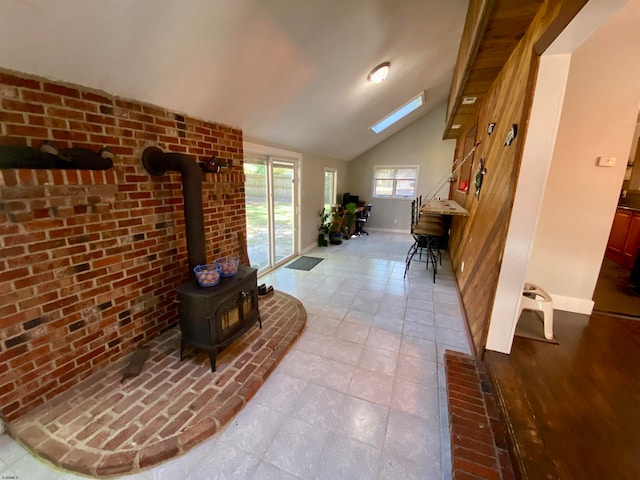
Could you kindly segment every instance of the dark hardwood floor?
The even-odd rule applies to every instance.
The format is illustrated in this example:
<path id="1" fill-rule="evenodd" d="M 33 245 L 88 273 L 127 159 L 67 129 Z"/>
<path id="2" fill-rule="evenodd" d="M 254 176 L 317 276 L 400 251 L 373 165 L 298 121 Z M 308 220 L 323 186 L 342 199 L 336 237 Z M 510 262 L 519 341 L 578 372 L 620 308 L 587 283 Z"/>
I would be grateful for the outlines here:
<path id="1" fill-rule="evenodd" d="M 606 314 L 618 314 L 622 315 L 640 317 L 640 292 L 635 284 L 631 280 L 631 269 L 622 266 L 609 259 L 604 258 L 593 296 L 594 304 L 594 311 Z"/>
<path id="2" fill-rule="evenodd" d="M 484 360 L 512 439 L 514 465 L 525 479 L 590 479 L 640 480 L 640 320 L 616 317 L 595 313 L 589 316 L 554 310 L 554 334 L 560 345 L 516 337 L 510 355 L 487 351 Z"/>

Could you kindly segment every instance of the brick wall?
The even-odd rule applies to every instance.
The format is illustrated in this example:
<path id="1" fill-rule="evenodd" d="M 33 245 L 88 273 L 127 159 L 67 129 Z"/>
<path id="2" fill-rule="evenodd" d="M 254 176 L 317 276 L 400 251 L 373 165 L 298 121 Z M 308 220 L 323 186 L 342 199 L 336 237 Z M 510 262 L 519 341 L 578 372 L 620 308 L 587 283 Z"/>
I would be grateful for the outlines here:
<path id="1" fill-rule="evenodd" d="M 53 141 L 59 148 L 82 147 L 97 151 L 108 146 L 116 155 L 113 168 L 105 171 L 18 169 L 0 169 L 0 410 L 5 420 L 15 419 L 109 364 L 117 361 L 178 322 L 173 290 L 189 278 L 180 173 L 151 178 L 141 165 L 141 154 L 146 146 L 156 146 L 166 151 L 189 153 L 200 162 L 212 156 L 232 161 L 232 166 L 216 174 L 203 174 L 203 194 L 208 261 L 224 255 L 241 255 L 237 232 L 245 233 L 244 176 L 242 169 L 242 131 L 224 125 L 198 120 L 160 108 L 79 87 L 0 70 L 0 144 L 39 147 L 43 140 Z"/>

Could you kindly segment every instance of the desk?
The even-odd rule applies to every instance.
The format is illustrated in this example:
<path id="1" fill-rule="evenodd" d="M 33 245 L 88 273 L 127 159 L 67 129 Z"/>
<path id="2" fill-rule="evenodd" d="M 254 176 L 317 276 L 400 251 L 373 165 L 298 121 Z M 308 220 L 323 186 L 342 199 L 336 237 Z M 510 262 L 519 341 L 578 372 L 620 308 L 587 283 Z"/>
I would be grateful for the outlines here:
<path id="1" fill-rule="evenodd" d="M 420 208 L 420 214 L 441 215 L 447 215 L 468 216 L 468 211 L 453 200 L 437 200 L 429 200 L 422 204 Z"/>
<path id="2" fill-rule="evenodd" d="M 347 218 L 349 211 L 345 209 L 333 212 L 332 223 L 337 224 L 337 228 L 339 231 L 344 233 L 344 229 L 347 225 Z M 349 232 L 344 236 L 348 235 L 350 237 L 356 233 L 357 219 L 360 215 L 365 209 L 365 207 L 357 207 L 354 211 L 353 223 L 350 227 Z"/>
<path id="3" fill-rule="evenodd" d="M 446 243 L 448 240 L 448 233 L 439 235 L 426 233 L 422 235 L 418 234 L 414 234 L 414 230 L 412 225 L 412 234 L 415 241 L 408 251 L 405 263 L 405 278 L 411 262 L 416 253 L 422 254 L 422 250 L 426 249 L 427 256 L 426 263 L 428 268 L 431 262 L 433 266 L 433 282 L 435 283 L 438 259 L 442 265 L 441 259 L 440 248 L 438 237 L 442 237 Z M 449 224 L 451 220 L 449 216 L 468 216 L 468 212 L 456 202 L 452 200 L 428 200 L 419 207 L 419 214 L 430 215 L 437 215 L 448 216 L 442 220 L 444 224 L 444 232 L 448 232 L 449 228 Z M 412 215 L 412 219 L 417 216 L 415 213 L 415 203 L 412 202 L 413 207 Z M 420 225 L 420 220 L 417 220 L 416 225 Z"/>

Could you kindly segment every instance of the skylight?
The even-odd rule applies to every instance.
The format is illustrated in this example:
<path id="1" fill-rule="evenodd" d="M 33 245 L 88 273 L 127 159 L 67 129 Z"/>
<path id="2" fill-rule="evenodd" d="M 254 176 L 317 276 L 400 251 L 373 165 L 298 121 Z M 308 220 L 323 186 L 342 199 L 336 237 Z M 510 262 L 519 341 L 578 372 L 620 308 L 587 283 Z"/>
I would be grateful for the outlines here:
<path id="1" fill-rule="evenodd" d="M 403 118 L 423 105 L 424 99 L 424 92 L 421 93 L 393 112 L 371 127 L 370 128 L 377 134 L 378 134 Z"/>

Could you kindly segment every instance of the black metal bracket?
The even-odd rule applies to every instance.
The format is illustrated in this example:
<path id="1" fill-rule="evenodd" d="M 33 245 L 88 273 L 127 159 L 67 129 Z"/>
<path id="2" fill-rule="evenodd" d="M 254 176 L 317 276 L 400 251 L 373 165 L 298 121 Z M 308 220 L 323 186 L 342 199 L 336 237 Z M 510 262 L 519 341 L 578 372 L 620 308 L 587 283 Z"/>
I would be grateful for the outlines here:
<path id="1" fill-rule="evenodd" d="M 91 170 L 106 170 L 112 167 L 115 155 L 109 148 L 104 148 L 97 152 L 86 148 L 69 148 L 60 150 L 51 142 L 45 140 L 39 148 L 10 145 L 0 145 L 0 169 L 68 169 Z"/>
<path id="2" fill-rule="evenodd" d="M 219 173 L 222 168 L 228 168 L 232 163 L 228 160 L 223 160 L 214 158 L 216 157 L 213 157 L 205 162 L 199 162 L 198 164 L 200 168 L 203 172 L 212 173 Z"/>

